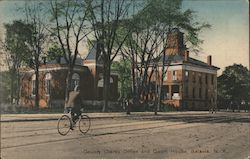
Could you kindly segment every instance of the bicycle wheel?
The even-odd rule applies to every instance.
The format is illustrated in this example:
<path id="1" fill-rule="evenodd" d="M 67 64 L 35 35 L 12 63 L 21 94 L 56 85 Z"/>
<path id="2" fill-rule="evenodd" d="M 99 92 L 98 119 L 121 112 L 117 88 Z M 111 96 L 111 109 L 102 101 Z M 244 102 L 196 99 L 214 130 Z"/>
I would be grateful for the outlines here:
<path id="1" fill-rule="evenodd" d="M 59 118 L 57 126 L 58 132 L 59 134 L 64 136 L 67 135 L 68 131 L 69 132 L 71 125 L 71 121 L 69 116 L 67 115 L 63 115 L 61 116 L 63 117 Z"/>
<path id="2" fill-rule="evenodd" d="M 88 132 L 90 128 L 91 122 L 90 123 L 90 118 L 86 115 L 81 115 L 79 121 L 79 130 L 84 134 Z"/>

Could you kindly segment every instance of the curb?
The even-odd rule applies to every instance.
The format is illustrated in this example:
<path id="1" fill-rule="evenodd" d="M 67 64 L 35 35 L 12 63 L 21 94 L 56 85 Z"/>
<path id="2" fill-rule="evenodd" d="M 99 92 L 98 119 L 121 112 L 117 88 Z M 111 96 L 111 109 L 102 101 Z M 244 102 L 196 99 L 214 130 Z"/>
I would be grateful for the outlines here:
<path id="1" fill-rule="evenodd" d="M 58 118 L 38 118 L 36 119 L 16 119 L 4 120 L 0 120 L 1 123 L 16 122 L 28 122 L 43 121 L 51 121 L 60 119 Z M 109 116 L 103 117 L 105 116 L 101 117 L 92 117 L 90 116 L 91 119 L 98 119 L 113 118 L 121 118 L 130 117 L 128 116 Z"/>

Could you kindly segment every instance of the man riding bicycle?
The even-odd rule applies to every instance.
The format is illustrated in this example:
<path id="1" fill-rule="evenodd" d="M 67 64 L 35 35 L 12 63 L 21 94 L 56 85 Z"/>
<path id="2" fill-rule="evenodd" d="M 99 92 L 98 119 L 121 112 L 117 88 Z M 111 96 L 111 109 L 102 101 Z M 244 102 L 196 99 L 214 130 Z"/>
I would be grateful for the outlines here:
<path id="1" fill-rule="evenodd" d="M 80 89 L 78 85 L 76 85 L 74 89 L 74 90 L 69 93 L 69 97 L 68 101 L 66 105 L 66 109 L 68 110 L 71 109 L 71 116 L 73 123 L 74 126 L 76 122 L 76 121 L 79 117 L 81 114 L 81 106 L 83 105 L 82 100 L 80 94 Z M 71 129 L 73 129 L 72 127 Z"/>

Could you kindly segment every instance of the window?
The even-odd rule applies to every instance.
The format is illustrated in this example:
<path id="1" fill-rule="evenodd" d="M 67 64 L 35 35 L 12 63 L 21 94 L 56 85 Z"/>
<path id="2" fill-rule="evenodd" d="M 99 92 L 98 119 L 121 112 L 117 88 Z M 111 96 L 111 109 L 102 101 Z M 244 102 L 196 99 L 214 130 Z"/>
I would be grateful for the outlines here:
<path id="1" fill-rule="evenodd" d="M 52 75 L 49 73 L 48 72 L 45 76 L 45 93 L 46 95 L 50 95 L 51 83 Z"/>
<path id="2" fill-rule="evenodd" d="M 202 76 L 200 72 L 199 75 L 199 83 L 202 84 Z"/>
<path id="3" fill-rule="evenodd" d="M 172 75 L 173 79 L 173 80 L 177 80 L 177 71 L 173 71 Z"/>
<path id="4" fill-rule="evenodd" d="M 166 86 L 166 99 L 171 99 L 171 97 L 169 93 L 169 87 L 171 86 L 167 85 Z"/>
<path id="5" fill-rule="evenodd" d="M 193 88 L 193 93 L 192 91 L 193 95 L 193 98 L 195 98 L 195 88 Z"/>
<path id="6" fill-rule="evenodd" d="M 172 85 L 172 93 L 179 93 L 180 86 L 178 85 Z"/>
<path id="7" fill-rule="evenodd" d="M 172 85 L 172 99 L 180 99 L 179 90 L 180 90 L 180 86 L 178 85 Z"/>
<path id="8" fill-rule="evenodd" d="M 199 88 L 199 97 L 201 100 L 202 96 L 202 88 Z"/>
<path id="9" fill-rule="evenodd" d="M 195 72 L 192 73 L 193 79 L 194 84 L 196 81 Z"/>
<path id="10" fill-rule="evenodd" d="M 208 75 L 206 73 L 205 78 L 205 83 L 208 84 Z"/>
<path id="11" fill-rule="evenodd" d="M 80 78 L 79 74 L 75 73 L 72 75 L 72 78 L 71 85 L 72 91 L 77 85 L 78 87 L 80 82 Z"/>
<path id="12" fill-rule="evenodd" d="M 205 94 L 205 98 L 208 99 L 208 91 L 210 90 L 206 89 Z"/>
<path id="13" fill-rule="evenodd" d="M 214 82 L 214 77 L 215 76 L 211 75 L 211 83 L 213 86 Z"/>
<path id="14" fill-rule="evenodd" d="M 186 86 L 185 89 L 185 97 L 188 97 L 188 86 Z"/>
<path id="15" fill-rule="evenodd" d="M 189 76 L 189 72 L 187 71 L 185 71 L 185 80 L 188 81 Z"/>
<path id="16" fill-rule="evenodd" d="M 163 75 L 163 80 L 166 81 L 167 81 L 168 77 L 168 72 L 166 70 Z"/>
<path id="17" fill-rule="evenodd" d="M 103 79 L 102 75 L 98 81 L 97 86 L 100 87 L 104 87 L 104 77 Z M 110 78 L 110 84 L 113 84 L 114 82 L 113 78 L 111 76 Z"/>
<path id="18" fill-rule="evenodd" d="M 36 92 L 36 81 L 35 83 L 36 79 L 36 75 L 34 75 L 36 74 L 32 75 L 32 96 L 35 96 Z"/>
<path id="19" fill-rule="evenodd" d="M 166 86 L 162 86 L 161 90 L 162 88 L 161 92 L 162 90 L 161 96 L 162 101 L 163 100 L 167 99 L 167 97 L 168 87 Z"/>

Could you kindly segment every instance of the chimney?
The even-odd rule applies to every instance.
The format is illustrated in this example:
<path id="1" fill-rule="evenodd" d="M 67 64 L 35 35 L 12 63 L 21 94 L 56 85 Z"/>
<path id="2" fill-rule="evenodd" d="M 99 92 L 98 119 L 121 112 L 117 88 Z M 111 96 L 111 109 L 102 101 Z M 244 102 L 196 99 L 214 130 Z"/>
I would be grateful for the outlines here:
<path id="1" fill-rule="evenodd" d="M 185 52 L 185 56 L 184 60 L 187 61 L 188 61 L 189 57 L 189 51 L 187 49 Z"/>
<path id="2" fill-rule="evenodd" d="M 207 64 L 211 66 L 212 64 L 212 56 L 210 55 L 208 56 L 207 57 Z"/>

